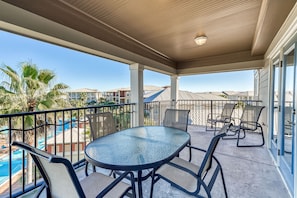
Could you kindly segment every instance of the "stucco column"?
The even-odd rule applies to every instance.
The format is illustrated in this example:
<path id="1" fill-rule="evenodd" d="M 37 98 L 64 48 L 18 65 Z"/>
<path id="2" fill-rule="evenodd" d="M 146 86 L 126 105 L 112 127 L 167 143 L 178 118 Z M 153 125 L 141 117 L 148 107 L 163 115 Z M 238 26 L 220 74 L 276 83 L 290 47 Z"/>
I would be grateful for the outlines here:
<path id="1" fill-rule="evenodd" d="M 130 65 L 130 81 L 131 93 L 130 95 L 131 103 L 136 103 L 135 112 L 135 116 L 133 116 L 132 125 L 133 126 L 143 126 L 144 124 L 144 110 L 143 91 L 143 72 L 144 68 L 143 65 L 137 64 L 139 63 L 135 63 Z"/>
<path id="2" fill-rule="evenodd" d="M 170 98 L 172 102 L 171 104 L 172 108 L 176 108 L 176 103 L 178 99 L 179 82 L 179 77 L 176 75 L 172 75 L 171 78 L 171 98 Z"/>

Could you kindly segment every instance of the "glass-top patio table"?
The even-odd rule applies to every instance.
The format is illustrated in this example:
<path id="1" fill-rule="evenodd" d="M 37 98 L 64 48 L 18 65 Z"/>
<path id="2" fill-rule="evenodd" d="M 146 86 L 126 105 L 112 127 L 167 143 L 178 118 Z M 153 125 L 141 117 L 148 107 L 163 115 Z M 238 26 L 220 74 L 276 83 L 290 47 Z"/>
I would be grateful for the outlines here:
<path id="1" fill-rule="evenodd" d="M 138 177 L 137 175 L 139 197 L 142 197 L 142 170 L 146 169 L 157 168 L 163 164 L 168 162 L 178 154 L 190 141 L 190 136 L 187 132 L 177 129 L 160 126 L 147 126 L 145 127 L 136 127 L 117 132 L 97 139 L 87 145 L 85 149 L 85 157 L 88 162 L 96 166 L 112 170 L 133 171 L 138 171 Z"/>

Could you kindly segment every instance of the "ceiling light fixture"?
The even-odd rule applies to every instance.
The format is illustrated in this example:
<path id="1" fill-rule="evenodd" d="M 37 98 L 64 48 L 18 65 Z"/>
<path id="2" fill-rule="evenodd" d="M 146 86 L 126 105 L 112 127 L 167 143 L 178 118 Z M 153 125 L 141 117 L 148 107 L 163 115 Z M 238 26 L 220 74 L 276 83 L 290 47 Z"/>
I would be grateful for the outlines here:
<path id="1" fill-rule="evenodd" d="M 205 44 L 207 41 L 207 36 L 203 35 L 199 35 L 201 36 L 194 37 L 196 38 L 194 39 L 196 43 L 196 44 L 200 46 Z"/>

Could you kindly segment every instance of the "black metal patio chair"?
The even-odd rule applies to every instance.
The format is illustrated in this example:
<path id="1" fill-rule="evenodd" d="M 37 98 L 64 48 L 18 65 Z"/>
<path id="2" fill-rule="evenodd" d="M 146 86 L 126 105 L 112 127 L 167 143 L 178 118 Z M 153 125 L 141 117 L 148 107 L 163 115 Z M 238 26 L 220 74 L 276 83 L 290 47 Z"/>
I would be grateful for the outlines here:
<path id="1" fill-rule="evenodd" d="M 248 105 L 244 107 L 243 112 L 238 125 L 234 124 L 233 124 L 228 128 L 227 132 L 227 136 L 223 138 L 224 140 L 229 139 L 237 139 L 237 147 L 259 147 L 264 145 L 265 143 L 264 135 L 263 133 L 263 129 L 260 123 L 258 122 L 262 111 L 265 107 L 266 106 L 256 106 Z M 261 136 L 261 142 L 258 144 L 239 144 L 240 140 L 242 140 L 246 138 L 246 133 L 248 132 L 246 131 L 258 133 L 257 132 L 259 128 L 261 130 L 258 132 Z M 234 138 L 230 138 L 230 136 L 238 136 Z M 243 132 L 243 135 L 241 135 L 241 132 Z"/>
<path id="2" fill-rule="evenodd" d="M 119 197 L 124 197 L 128 193 L 132 193 L 132 196 L 135 197 L 135 185 L 133 179 L 133 174 L 130 172 L 126 172 L 116 179 L 110 177 L 96 172 L 91 174 L 80 181 L 79 180 L 71 163 L 68 159 L 54 155 L 53 155 L 24 143 L 14 141 L 11 146 L 16 146 L 22 149 L 27 151 L 31 156 L 35 163 L 44 181 L 44 184 L 38 193 L 39 194 L 35 197 L 39 197 L 45 193 L 46 193 L 46 197 L 65 198 L 72 197 L 83 198 L 87 197 L 91 198 L 96 197 L 112 197 L 110 198 Z M 132 179 L 130 185 L 121 181 L 129 174 Z"/>
<path id="3" fill-rule="evenodd" d="M 166 109 L 163 121 L 163 126 L 170 127 L 182 130 L 186 132 L 187 132 L 188 125 L 189 121 L 189 114 L 190 110 L 180 109 Z M 192 154 L 191 153 L 191 149 L 189 146 L 189 161 L 191 161 Z M 189 145 L 191 145 L 191 141 L 190 139 Z"/>
<path id="4" fill-rule="evenodd" d="M 219 173 L 221 174 L 222 182 L 224 190 L 225 197 L 228 197 L 227 191 L 224 178 L 222 167 L 218 160 L 213 154 L 220 139 L 226 135 L 226 133 L 222 132 L 213 137 L 211 141 L 207 150 L 201 149 L 196 147 L 190 146 L 194 151 L 198 151 L 203 153 L 204 155 L 203 159 L 200 165 L 195 164 L 182 159 L 178 157 L 176 157 L 168 163 L 162 166 L 158 169 L 152 173 L 152 178 L 151 193 L 150 197 L 153 197 L 154 184 L 160 179 L 162 179 L 170 183 L 174 187 L 196 197 L 202 197 L 201 192 L 202 188 L 208 197 L 211 197 L 211 191 Z M 214 159 L 215 163 L 212 163 Z"/>
<path id="5" fill-rule="evenodd" d="M 189 120 L 188 119 L 190 110 L 178 109 L 166 109 L 163 121 L 163 126 L 175 128 L 185 131 L 187 131 L 188 124 Z"/>
<path id="6" fill-rule="evenodd" d="M 87 114 L 86 116 L 88 119 L 90 127 L 90 141 L 92 141 L 100 137 L 113 133 L 117 131 L 116 128 L 115 122 L 113 116 L 111 112 L 101 112 L 99 113 L 91 114 Z M 88 176 L 88 162 L 86 162 L 85 171 L 86 176 Z M 93 166 L 93 172 L 96 172 L 96 168 L 97 167 Z"/>
<path id="7" fill-rule="evenodd" d="M 116 126 L 115 121 L 111 112 L 101 112 L 99 113 L 91 114 L 87 114 L 86 116 L 88 119 L 91 131 L 91 141 L 92 141 L 100 137 L 116 132 Z"/>
<path id="8" fill-rule="evenodd" d="M 214 126 L 214 135 L 216 134 L 217 128 L 217 124 L 220 123 L 224 126 L 225 125 L 231 122 L 231 119 L 233 111 L 236 105 L 235 103 L 226 103 L 223 108 L 221 114 L 211 114 L 213 113 L 208 114 L 206 126 L 206 131 L 211 130 L 208 127 L 208 125 Z"/>

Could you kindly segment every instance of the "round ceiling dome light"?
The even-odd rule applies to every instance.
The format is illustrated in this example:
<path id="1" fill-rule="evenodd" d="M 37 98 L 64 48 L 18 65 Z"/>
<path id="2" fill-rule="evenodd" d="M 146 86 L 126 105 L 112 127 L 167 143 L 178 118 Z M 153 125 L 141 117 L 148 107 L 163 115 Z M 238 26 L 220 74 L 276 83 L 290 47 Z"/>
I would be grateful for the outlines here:
<path id="1" fill-rule="evenodd" d="M 195 40 L 196 44 L 199 46 L 204 45 L 207 41 L 208 38 L 206 37 L 208 36 L 202 35 L 198 36 L 196 36 L 194 40 Z"/>

